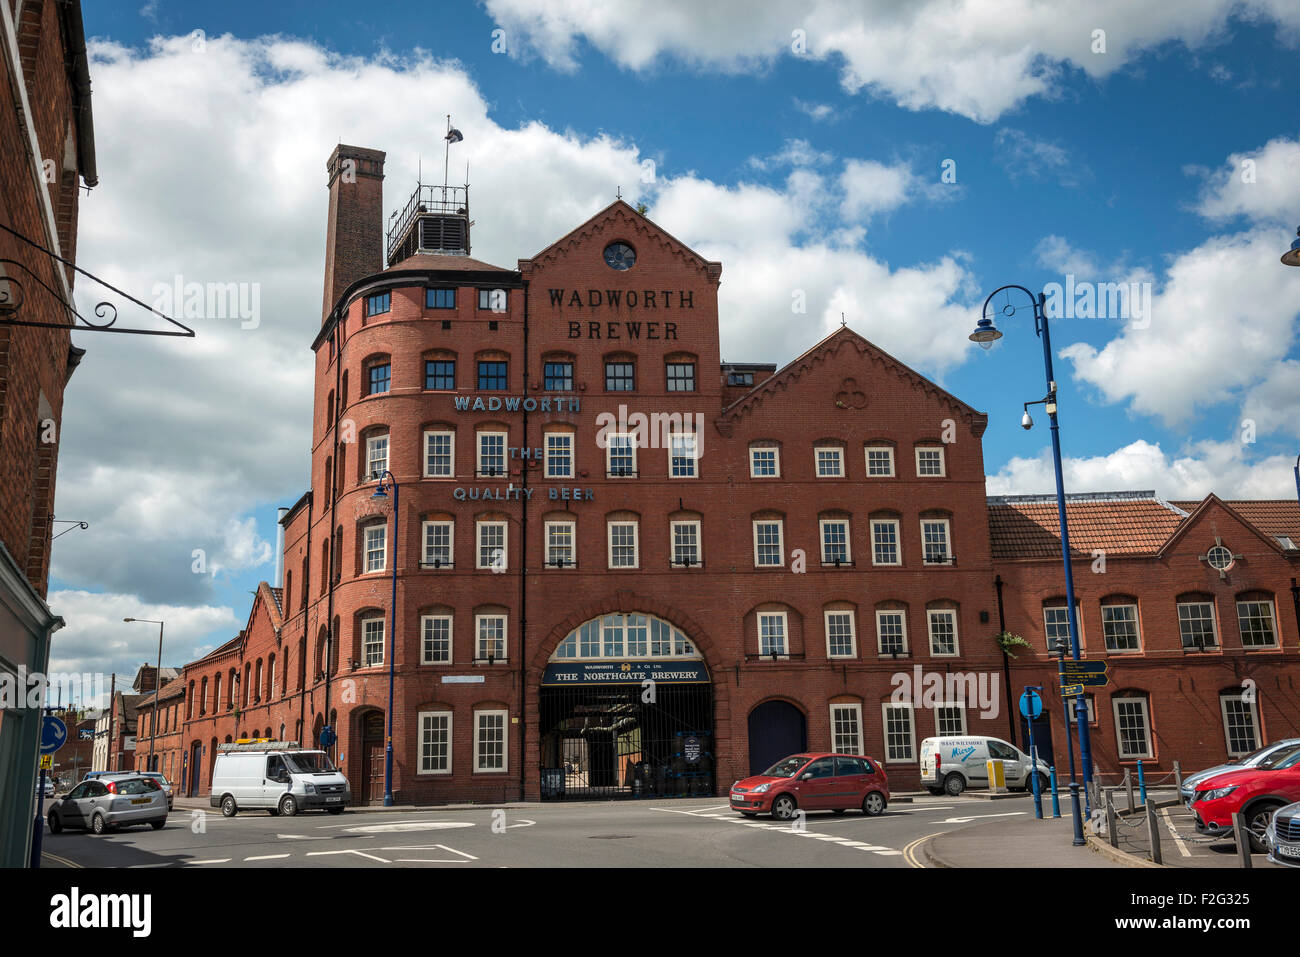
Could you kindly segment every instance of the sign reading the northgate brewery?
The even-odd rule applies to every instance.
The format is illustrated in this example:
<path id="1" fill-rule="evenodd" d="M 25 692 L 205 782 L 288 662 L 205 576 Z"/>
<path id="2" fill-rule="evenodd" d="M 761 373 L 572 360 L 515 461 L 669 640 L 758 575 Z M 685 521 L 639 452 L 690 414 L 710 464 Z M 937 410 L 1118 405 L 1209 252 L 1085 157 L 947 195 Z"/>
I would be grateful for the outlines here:
<path id="1" fill-rule="evenodd" d="M 566 686 L 604 684 L 639 684 L 643 681 L 650 680 L 660 683 L 707 683 L 710 679 L 702 661 L 694 660 L 678 661 L 636 661 L 552 662 L 548 664 L 541 682 L 543 686 Z"/>

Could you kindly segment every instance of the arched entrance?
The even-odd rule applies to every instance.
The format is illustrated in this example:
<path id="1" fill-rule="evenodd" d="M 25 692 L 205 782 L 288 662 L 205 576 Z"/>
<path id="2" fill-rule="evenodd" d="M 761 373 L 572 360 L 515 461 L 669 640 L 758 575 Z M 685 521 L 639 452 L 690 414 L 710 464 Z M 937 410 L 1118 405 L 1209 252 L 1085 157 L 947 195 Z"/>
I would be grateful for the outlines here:
<path id="1" fill-rule="evenodd" d="M 203 747 L 201 741 L 195 740 L 191 745 L 187 771 L 189 776 L 187 796 L 192 797 L 198 796 L 200 792 L 200 777 L 203 753 Z"/>
<path id="2" fill-rule="evenodd" d="M 373 805 L 383 804 L 384 793 L 385 751 L 385 723 L 383 711 L 373 710 L 365 713 L 359 720 L 359 737 L 361 744 L 361 785 L 359 794 L 362 802 Z"/>
<path id="3" fill-rule="evenodd" d="M 544 672 L 539 693 L 541 796 L 545 800 L 713 795 L 715 755 L 712 685 L 704 662 L 693 641 L 670 623 L 651 615 L 632 612 L 607 614 L 585 622 L 559 643 Z"/>
<path id="4" fill-rule="evenodd" d="M 807 746 L 806 717 L 798 708 L 788 702 L 780 700 L 771 700 L 758 705 L 748 716 L 748 734 L 750 765 L 750 775 L 760 774 L 784 757 L 806 750 Z"/>

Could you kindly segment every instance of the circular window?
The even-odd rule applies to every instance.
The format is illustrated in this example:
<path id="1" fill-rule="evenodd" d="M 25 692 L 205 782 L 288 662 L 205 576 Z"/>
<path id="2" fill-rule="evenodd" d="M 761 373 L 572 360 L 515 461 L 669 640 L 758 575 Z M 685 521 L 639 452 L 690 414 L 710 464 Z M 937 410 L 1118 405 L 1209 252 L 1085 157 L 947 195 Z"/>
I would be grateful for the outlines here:
<path id="1" fill-rule="evenodd" d="M 625 271 L 631 268 L 635 264 L 636 258 L 635 250 L 626 243 L 616 242 L 608 245 L 604 251 L 604 261 L 610 268 L 621 271 Z"/>
<path id="2" fill-rule="evenodd" d="M 1207 552 L 1207 560 L 1210 566 L 1218 570 L 1226 570 L 1232 566 L 1233 562 L 1233 556 L 1229 549 L 1221 545 L 1216 545 Z"/>

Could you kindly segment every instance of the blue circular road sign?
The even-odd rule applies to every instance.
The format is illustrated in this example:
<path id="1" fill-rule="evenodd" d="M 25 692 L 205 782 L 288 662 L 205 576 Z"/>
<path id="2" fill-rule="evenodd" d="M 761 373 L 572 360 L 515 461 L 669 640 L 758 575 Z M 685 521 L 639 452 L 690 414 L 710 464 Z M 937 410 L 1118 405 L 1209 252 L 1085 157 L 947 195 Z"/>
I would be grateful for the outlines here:
<path id="1" fill-rule="evenodd" d="M 46 715 L 43 719 L 40 746 L 40 754 L 52 754 L 61 748 L 67 739 L 67 727 L 61 719 L 52 715 Z"/>
<path id="2" fill-rule="evenodd" d="M 1031 720 L 1035 720 L 1042 714 L 1042 701 L 1040 696 L 1035 692 L 1027 690 L 1022 695 L 1019 700 L 1020 711 L 1023 716 Z"/>

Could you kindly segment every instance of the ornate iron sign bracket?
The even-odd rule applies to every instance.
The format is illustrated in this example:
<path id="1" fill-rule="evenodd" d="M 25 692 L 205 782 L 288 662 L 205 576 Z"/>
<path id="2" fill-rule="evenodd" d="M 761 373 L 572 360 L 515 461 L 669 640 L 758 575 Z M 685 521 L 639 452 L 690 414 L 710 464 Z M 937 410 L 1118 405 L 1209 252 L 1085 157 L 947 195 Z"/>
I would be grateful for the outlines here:
<path id="1" fill-rule="evenodd" d="M 78 266 L 1 223 L 0 229 L 55 261 L 64 265 L 169 323 L 175 329 L 146 329 L 117 327 L 118 309 L 111 302 L 101 301 L 94 307 L 94 314 L 99 321 L 93 321 L 80 314 L 72 303 L 64 301 L 63 297 L 25 264 L 14 259 L 0 258 L 0 325 L 22 326 L 175 337 L 195 337 L 195 331 Z M 26 297 L 23 280 L 14 275 L 10 267 L 14 267 L 58 301 L 72 316 L 68 324 L 35 321 L 18 318 Z"/>

